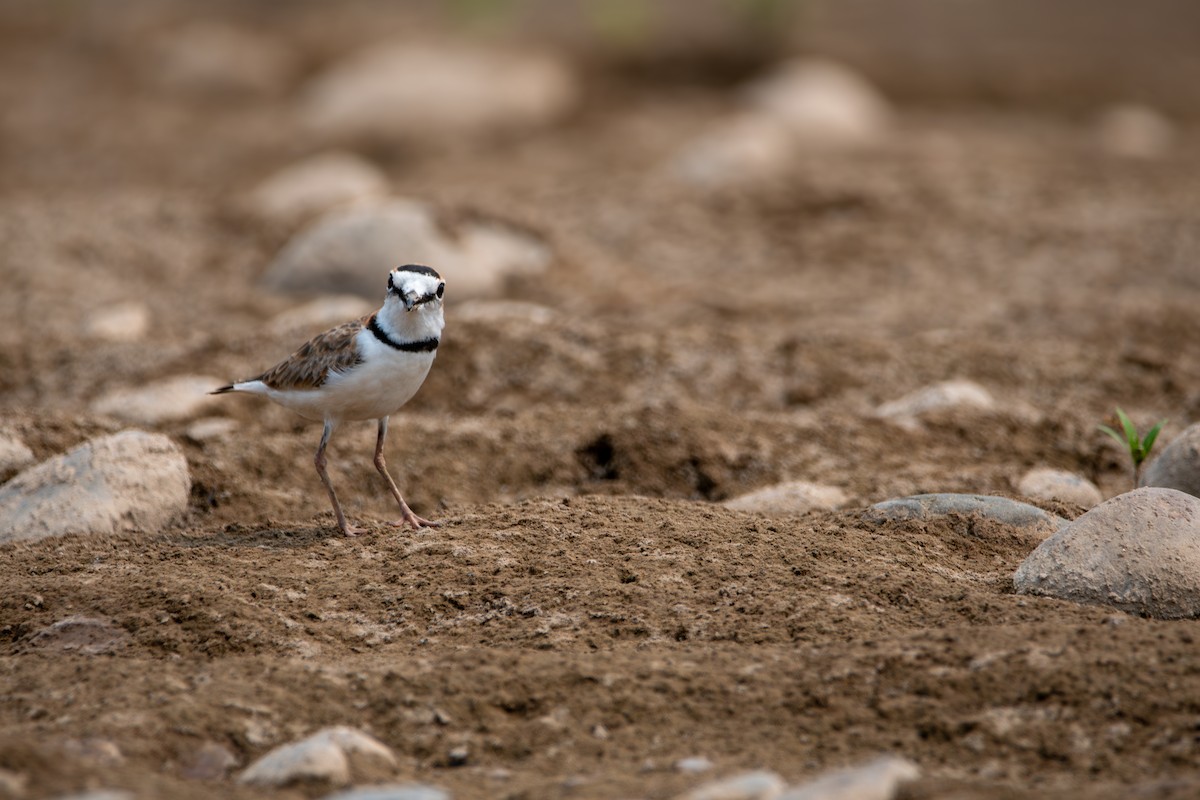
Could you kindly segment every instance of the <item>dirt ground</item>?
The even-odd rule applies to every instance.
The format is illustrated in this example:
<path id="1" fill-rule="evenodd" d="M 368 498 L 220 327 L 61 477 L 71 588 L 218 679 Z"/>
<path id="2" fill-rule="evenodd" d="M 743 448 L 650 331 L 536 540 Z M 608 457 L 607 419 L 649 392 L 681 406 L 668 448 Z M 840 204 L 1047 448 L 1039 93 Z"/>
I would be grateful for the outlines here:
<path id="1" fill-rule="evenodd" d="M 924 773 L 904 798 L 1193 797 L 1200 795 L 1200 674 L 1195 623 L 1149 621 L 1106 609 L 1013 594 L 1010 575 L 1035 544 L 1015 531 L 966 519 L 869 525 L 860 514 L 869 503 L 923 491 L 1014 494 L 1025 470 L 1047 464 L 1090 477 L 1108 497 L 1130 487 L 1120 453 L 1095 430 L 1119 404 L 1141 423 L 1168 417 L 1164 443 L 1200 417 L 1200 138 L 1184 123 L 1173 153 L 1153 161 L 1116 158 L 1097 149 L 1088 115 L 1012 105 L 906 101 L 887 143 L 863 151 L 814 155 L 755 185 L 704 192 L 665 178 L 659 166 L 696 130 L 734 105 L 728 88 L 756 68 L 753 56 L 689 74 L 679 63 L 580 57 L 586 101 L 565 121 L 524 136 L 366 147 L 398 195 L 425 198 L 452 214 L 494 214 L 545 236 L 556 254 L 547 274 L 511 282 L 503 298 L 548 308 L 464 315 L 450 302 L 444 344 L 424 389 L 392 423 L 390 463 L 414 510 L 446 525 L 414 533 L 387 527 L 391 501 L 371 466 L 372 425 L 347 425 L 332 443 L 331 475 L 364 538 L 339 538 L 310 460 L 320 429 L 253 398 L 224 398 L 208 412 L 236 420 L 235 437 L 197 442 L 184 435 L 190 419 L 158 426 L 185 448 L 194 483 L 189 514 L 167 532 L 48 540 L 0 548 L 0 767 L 24 779 L 23 799 L 97 787 L 131 789 L 138 798 L 320 797 L 329 787 L 249 790 L 203 760 L 218 745 L 244 766 L 274 746 L 337 723 L 370 731 L 399 754 L 398 778 L 444 786 L 457 798 L 668 798 L 714 776 L 765 767 L 794 782 L 886 752 L 913 759 Z M 293 231 L 245 216 L 236 201 L 263 176 L 318 148 L 284 124 L 295 84 L 372 31 L 371 3 L 351 4 L 337 21 L 325 4 L 216 5 L 206 13 L 270 31 L 303 55 L 291 84 L 244 99 L 186 97 L 147 80 L 144 43 L 198 8 L 140 3 L 109 15 L 97 3 L 15 4 L 0 13 L 0 414 L 41 460 L 121 425 L 87 410 L 103 391 L 185 373 L 238 379 L 272 364 L 298 342 L 270 332 L 264 321 L 304 300 L 265 291 L 257 279 Z M 875 405 L 954 377 L 976 381 L 997 397 L 997 412 L 943 412 L 912 431 L 872 417 Z M 789 478 L 841 486 L 852 500 L 842 511 L 775 516 L 727 511 L 718 501 Z M 89 311 L 135 297 L 152 309 L 150 336 L 134 343 L 95 342 L 80 327 Z M 112 636 L 88 641 L 39 632 L 72 615 L 107 620 Z M 672 769 L 685 756 L 707 756 L 715 769 L 699 778 Z"/>

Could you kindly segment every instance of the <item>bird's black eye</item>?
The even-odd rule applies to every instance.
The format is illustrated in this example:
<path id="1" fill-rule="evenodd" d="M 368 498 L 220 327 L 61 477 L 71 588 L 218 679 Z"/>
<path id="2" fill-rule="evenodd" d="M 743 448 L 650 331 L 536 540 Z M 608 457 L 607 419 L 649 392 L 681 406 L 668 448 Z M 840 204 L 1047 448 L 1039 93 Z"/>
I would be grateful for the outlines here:
<path id="1" fill-rule="evenodd" d="M 443 297 L 445 289 L 445 283 L 440 283 L 437 288 L 436 295 L 439 299 Z"/>

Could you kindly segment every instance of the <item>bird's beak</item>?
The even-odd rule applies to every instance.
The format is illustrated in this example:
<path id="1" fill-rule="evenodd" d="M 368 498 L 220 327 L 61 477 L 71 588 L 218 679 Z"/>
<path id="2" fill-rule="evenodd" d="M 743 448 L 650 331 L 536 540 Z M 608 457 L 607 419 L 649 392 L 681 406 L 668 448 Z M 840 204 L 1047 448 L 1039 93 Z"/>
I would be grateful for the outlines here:
<path id="1" fill-rule="evenodd" d="M 415 294 L 409 293 L 400 295 L 406 311 L 411 311 L 418 303 L 418 301 Z"/>

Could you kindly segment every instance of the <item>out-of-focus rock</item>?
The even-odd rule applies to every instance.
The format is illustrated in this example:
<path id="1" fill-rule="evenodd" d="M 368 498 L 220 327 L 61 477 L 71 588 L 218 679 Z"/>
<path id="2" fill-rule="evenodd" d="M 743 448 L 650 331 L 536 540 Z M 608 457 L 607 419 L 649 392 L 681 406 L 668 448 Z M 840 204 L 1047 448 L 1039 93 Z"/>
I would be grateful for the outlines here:
<path id="1" fill-rule="evenodd" d="M 1067 471 L 1051 468 L 1036 468 L 1025 473 L 1019 481 L 1018 490 L 1021 495 L 1037 500 L 1066 503 L 1089 509 L 1099 504 L 1103 498 L 1098 488 L 1090 481 L 1083 477 Z"/>
<path id="2" fill-rule="evenodd" d="M 889 104 L 870 83 L 856 73 L 837 63 L 816 59 L 796 59 L 779 65 L 769 73 L 754 81 L 744 89 L 752 109 L 782 123 L 800 143 L 816 145 L 860 145 L 880 139 L 887 130 L 890 116 Z"/>
<path id="3" fill-rule="evenodd" d="M 298 292 L 350 292 L 378 302 L 385 292 L 387 272 L 407 262 L 434 266 L 446 279 L 448 300 L 455 301 L 498 294 L 509 277 L 540 273 L 550 264 L 549 246 L 531 234 L 495 220 L 465 221 L 449 234 L 443 229 L 431 208 L 415 201 L 395 199 L 381 203 L 332 212 L 292 238 L 269 268 L 263 279 L 269 288 Z"/>
<path id="4" fill-rule="evenodd" d="M 898 399 L 879 405 L 874 412 L 877 417 L 888 419 L 916 418 L 926 414 L 952 409 L 969 409 L 981 411 L 993 410 L 995 404 L 991 394 L 978 384 L 965 380 L 951 380 L 923 388 Z"/>
<path id="5" fill-rule="evenodd" d="M 795 159 L 796 149 L 792 133 L 784 123 L 764 114 L 741 113 L 717 122 L 710 128 L 684 144 L 668 165 L 671 173 L 687 182 L 702 186 L 734 185 L 764 179 L 783 170 Z"/>
<path id="6" fill-rule="evenodd" d="M 843 506 L 848 500 L 841 488 L 803 481 L 790 481 L 762 488 L 723 502 L 724 506 L 733 510 L 744 511 L 755 511 L 763 513 L 802 513 L 812 510 L 831 510 Z"/>
<path id="7" fill-rule="evenodd" d="M 187 419 L 215 406 L 220 401 L 209 393 L 225 382 L 208 376 L 184 375 L 164 379 L 144 386 L 129 388 L 119 388 L 106 393 L 95 400 L 90 407 L 94 413 L 112 417 L 124 422 L 149 426 L 167 422 Z"/>
<path id="8" fill-rule="evenodd" d="M 1042 538 L 1049 536 L 1066 523 L 1064 519 L 1031 505 L 1000 497 L 981 495 L 950 493 L 936 493 L 893 499 L 872 505 L 864 513 L 864 519 L 876 523 L 915 519 L 931 519 L 948 515 L 977 516 L 1004 525 L 1020 529 L 1024 532 Z"/>
<path id="9" fill-rule="evenodd" d="M 185 436 L 192 441 L 198 443 L 227 439 L 237 430 L 238 425 L 236 421 L 225 417 L 206 417 L 195 421 L 188 425 L 185 431 Z"/>
<path id="10" fill-rule="evenodd" d="M 249 766 L 238 778 L 239 783 L 263 786 L 280 787 L 304 780 L 321 781 L 342 785 L 350 782 L 352 774 L 352 759 L 356 756 L 383 763 L 391 767 L 395 767 L 395 758 L 391 750 L 376 739 L 358 730 L 343 726 L 324 729 L 301 741 L 275 748 Z"/>
<path id="11" fill-rule="evenodd" d="M 186 460 L 177 446 L 165 436 L 132 429 L 88 442 L 68 452 L 25 470 L 0 488 L 0 543 L 76 533 L 106 534 L 127 530 L 156 532 L 186 510 L 191 484 Z"/>
<path id="12" fill-rule="evenodd" d="M 1165 619 L 1200 617 L 1200 499 L 1173 489 L 1142 488 L 1114 497 L 1087 512 L 1041 543 L 1024 561 L 1013 576 L 1017 592 L 1051 596 L 1076 602 L 1109 606 L 1140 615 Z"/>
<path id="13" fill-rule="evenodd" d="M 782 793 L 786 785 L 780 776 L 772 772 L 759 770 L 744 773 L 704 784 L 680 796 L 679 800 L 776 800 Z"/>
<path id="14" fill-rule="evenodd" d="M 286 167 L 266 178 L 247 195 L 246 202 L 250 211 L 260 217 L 287 222 L 297 222 L 337 206 L 384 197 L 387 189 L 387 180 L 382 171 L 369 161 L 349 152 L 334 151 L 315 155 Z"/>
<path id="15" fill-rule="evenodd" d="M 225 746 L 215 742 L 209 741 L 202 744 L 188 755 L 184 756 L 181 771 L 183 777 L 194 780 L 216 781 L 224 779 L 227 775 L 239 762 L 236 756 Z"/>
<path id="16" fill-rule="evenodd" d="M 1140 485 L 1146 487 L 1172 488 L 1200 498 L 1200 424 L 1193 424 L 1171 441 L 1153 461 L 1143 470 L 1140 480 Z"/>
<path id="17" fill-rule="evenodd" d="M 97 655 L 115 652 L 125 646 L 129 639 L 128 633 L 111 622 L 100 618 L 81 616 L 69 616 L 37 631 L 28 639 L 29 648 L 47 652 L 72 652 L 88 655 Z"/>
<path id="18" fill-rule="evenodd" d="M 133 342 L 144 338 L 149 329 L 151 318 L 150 310 L 143 302 L 132 301 L 99 309 L 88 315 L 83 324 L 83 334 L 90 339 L 111 342 Z"/>
<path id="19" fill-rule="evenodd" d="M 413 41 L 379 44 L 348 56 L 313 79 L 306 88 L 299 115 L 304 126 L 330 140 L 413 138 L 435 139 L 454 134 L 477 134 L 534 128 L 556 120 L 578 102 L 579 90 L 577 79 L 562 61 L 545 54 L 485 49 L 461 44 L 431 45 Z"/>
<path id="20" fill-rule="evenodd" d="M 281 40 L 244 29 L 214 22 L 196 22 L 168 32 L 158 38 L 148 50 L 149 63 L 143 73 L 166 89 L 197 94 L 222 95 L 259 95 L 277 93 L 287 88 L 297 71 L 297 59 Z"/>
<path id="21" fill-rule="evenodd" d="M 1134 104 L 1122 104 L 1107 108 L 1099 116 L 1095 125 L 1095 135 L 1100 146 L 1107 152 L 1118 156 L 1132 158 L 1156 158 L 1166 155 L 1170 150 L 1176 137 L 1175 126 L 1167 117 L 1152 108 Z"/>
<path id="22" fill-rule="evenodd" d="M 835 771 L 821 776 L 812 781 L 790 789 L 781 796 L 780 800 L 892 800 L 898 792 L 901 784 L 915 780 L 921 775 L 916 764 L 907 759 L 893 756 L 884 756 L 862 766 Z"/>
<path id="23" fill-rule="evenodd" d="M 417 784 L 390 784 L 384 785 L 358 787 L 339 792 L 327 796 L 321 800 L 450 800 L 450 794 L 445 791 L 432 786 Z"/>

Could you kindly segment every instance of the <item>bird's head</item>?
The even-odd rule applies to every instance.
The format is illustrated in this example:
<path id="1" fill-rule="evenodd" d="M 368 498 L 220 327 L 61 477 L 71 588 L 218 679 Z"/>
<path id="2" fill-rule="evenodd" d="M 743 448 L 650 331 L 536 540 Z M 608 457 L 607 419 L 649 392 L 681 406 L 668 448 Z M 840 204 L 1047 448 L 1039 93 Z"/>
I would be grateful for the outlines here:
<path id="1" fill-rule="evenodd" d="M 407 313 L 420 308 L 436 308 L 441 306 L 445 289 L 445 283 L 438 272 L 430 267 L 418 265 L 404 265 L 389 272 L 387 288 L 387 300 L 401 303 Z"/>

